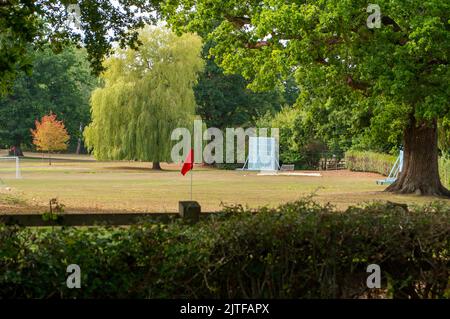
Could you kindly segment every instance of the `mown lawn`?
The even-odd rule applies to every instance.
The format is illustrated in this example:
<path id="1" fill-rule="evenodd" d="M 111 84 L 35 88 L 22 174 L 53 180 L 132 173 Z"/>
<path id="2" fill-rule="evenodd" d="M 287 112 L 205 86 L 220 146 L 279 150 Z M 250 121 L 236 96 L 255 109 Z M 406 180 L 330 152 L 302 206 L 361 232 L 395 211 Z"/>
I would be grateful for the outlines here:
<path id="1" fill-rule="evenodd" d="M 178 200 L 190 200 L 190 176 L 182 176 L 177 165 L 163 165 L 164 171 L 156 172 L 149 169 L 152 164 L 140 162 L 98 162 L 89 156 L 59 155 L 51 166 L 37 154 L 26 154 L 27 158 L 21 161 L 21 171 L 23 178 L 18 180 L 13 179 L 12 164 L 0 163 L 0 195 L 0 212 L 42 212 L 46 210 L 49 199 L 55 197 L 66 206 L 66 212 L 86 211 L 173 212 L 178 210 Z M 342 171 L 320 172 L 322 177 L 294 176 L 258 176 L 256 172 L 220 170 L 202 167 L 196 167 L 193 173 L 193 199 L 200 203 L 203 211 L 214 211 L 220 209 L 222 205 L 240 204 L 256 207 L 266 205 L 273 206 L 315 193 L 315 199 L 320 202 L 329 202 L 341 209 L 358 203 L 376 200 L 386 200 L 411 204 L 421 204 L 439 199 L 427 197 L 391 195 L 383 192 L 384 186 L 377 186 L 375 181 L 383 177 L 377 174 Z"/>

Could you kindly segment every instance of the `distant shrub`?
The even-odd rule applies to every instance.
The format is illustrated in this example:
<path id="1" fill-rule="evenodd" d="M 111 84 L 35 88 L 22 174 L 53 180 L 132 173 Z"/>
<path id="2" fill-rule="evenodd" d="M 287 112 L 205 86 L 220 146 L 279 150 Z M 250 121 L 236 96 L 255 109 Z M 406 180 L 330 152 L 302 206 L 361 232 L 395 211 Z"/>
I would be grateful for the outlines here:
<path id="1" fill-rule="evenodd" d="M 257 125 L 260 127 L 268 127 L 279 128 L 279 160 L 281 164 L 294 164 L 296 169 L 314 169 L 318 168 L 320 160 L 327 147 L 323 142 L 315 138 L 311 131 L 305 123 L 305 114 L 295 107 L 285 106 L 275 115 L 267 114 L 258 121 Z"/>
<path id="2" fill-rule="evenodd" d="M 258 298 L 373 298 L 377 297 L 414 298 L 450 298 L 450 208 L 439 204 L 407 210 L 404 206 L 395 204 L 372 204 L 366 207 L 351 208 L 344 212 L 337 212 L 327 206 L 321 206 L 309 200 L 301 200 L 275 209 L 260 208 L 257 213 L 238 207 L 227 209 L 223 212 L 191 226 L 179 223 L 163 224 L 143 224 L 125 228 L 22 228 L 0 225 L 0 298 Z M 366 269 L 369 264 L 379 264 L 382 274 L 382 289 L 368 289 L 366 285 L 367 274 Z M 81 268 L 81 289 L 67 289 L 66 284 L 66 266 L 77 263 Z"/>
<path id="3" fill-rule="evenodd" d="M 383 175 L 388 176 L 391 169 L 396 161 L 397 157 L 387 154 L 373 152 L 367 151 L 354 151 L 350 150 L 345 153 L 345 157 L 347 168 L 353 171 L 371 172 L 378 173 Z M 450 187 L 450 159 L 446 157 L 441 157 L 439 160 L 439 170 L 442 183 L 447 187 Z"/>
<path id="4" fill-rule="evenodd" d="M 348 169 L 355 171 L 372 172 L 381 174 L 386 176 L 390 174 L 389 173 L 396 160 L 396 157 L 391 155 L 366 151 L 347 151 L 345 155 L 345 159 L 346 163 Z"/>
<path id="5" fill-rule="evenodd" d="M 450 158 L 448 157 L 441 157 L 439 161 L 439 168 L 441 180 L 445 185 L 445 186 L 450 187 Z"/>

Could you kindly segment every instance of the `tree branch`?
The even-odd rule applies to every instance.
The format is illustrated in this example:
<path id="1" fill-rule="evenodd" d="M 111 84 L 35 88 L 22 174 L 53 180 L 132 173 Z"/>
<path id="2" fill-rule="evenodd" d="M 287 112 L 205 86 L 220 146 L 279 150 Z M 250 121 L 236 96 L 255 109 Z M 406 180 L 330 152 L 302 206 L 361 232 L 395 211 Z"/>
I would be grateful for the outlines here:
<path id="1" fill-rule="evenodd" d="M 403 31 L 401 27 L 391 18 L 388 16 L 382 16 L 381 19 L 382 24 L 386 26 L 390 26 L 389 25 L 393 26 L 393 31 L 402 33 Z M 398 43 L 400 46 L 404 46 L 408 41 L 407 37 L 402 37 L 398 42 Z"/>
<path id="2" fill-rule="evenodd" d="M 395 32 L 401 32 L 402 30 L 400 26 L 391 18 L 388 16 L 382 16 L 381 19 L 382 24 L 386 26 L 388 25 L 392 25 L 394 29 Z"/>
<path id="3" fill-rule="evenodd" d="M 367 83 L 359 82 L 354 81 L 353 77 L 351 75 L 347 75 L 346 79 L 346 83 L 352 88 L 355 90 L 365 91 L 367 90 L 369 86 Z"/>
<path id="4" fill-rule="evenodd" d="M 236 28 L 241 28 L 245 25 L 247 25 L 251 23 L 251 19 L 248 17 L 234 17 L 227 14 L 224 15 L 224 16 L 226 20 L 233 24 Z"/>
<path id="5" fill-rule="evenodd" d="M 255 43 L 246 43 L 245 46 L 246 48 L 251 49 L 257 49 L 266 46 L 270 46 L 271 44 L 270 42 L 266 41 L 259 41 Z"/>

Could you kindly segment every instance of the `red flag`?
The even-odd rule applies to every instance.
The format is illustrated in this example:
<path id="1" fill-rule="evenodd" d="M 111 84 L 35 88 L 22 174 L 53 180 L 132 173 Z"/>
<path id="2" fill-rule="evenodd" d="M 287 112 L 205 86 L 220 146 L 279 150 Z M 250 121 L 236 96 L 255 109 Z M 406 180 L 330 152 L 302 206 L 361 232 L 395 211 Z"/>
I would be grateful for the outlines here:
<path id="1" fill-rule="evenodd" d="M 193 149 L 191 149 L 186 158 L 183 165 L 181 170 L 181 174 L 184 175 L 189 171 L 193 169 L 194 160 L 194 156 Z"/>

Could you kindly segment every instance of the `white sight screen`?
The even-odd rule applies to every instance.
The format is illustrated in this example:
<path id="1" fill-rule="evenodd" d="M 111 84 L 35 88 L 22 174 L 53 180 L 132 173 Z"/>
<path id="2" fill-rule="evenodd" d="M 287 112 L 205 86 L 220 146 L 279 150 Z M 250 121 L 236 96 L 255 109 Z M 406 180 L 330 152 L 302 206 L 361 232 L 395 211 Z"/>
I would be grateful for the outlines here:
<path id="1" fill-rule="evenodd" d="M 249 147 L 248 166 L 248 170 L 258 170 L 262 171 L 273 170 L 278 170 L 278 149 L 276 146 L 276 141 L 274 137 L 249 137 Z"/>

